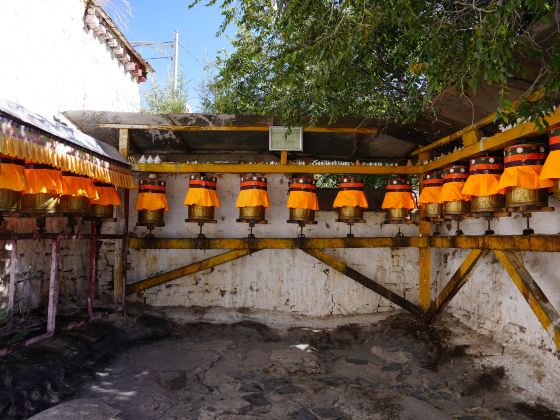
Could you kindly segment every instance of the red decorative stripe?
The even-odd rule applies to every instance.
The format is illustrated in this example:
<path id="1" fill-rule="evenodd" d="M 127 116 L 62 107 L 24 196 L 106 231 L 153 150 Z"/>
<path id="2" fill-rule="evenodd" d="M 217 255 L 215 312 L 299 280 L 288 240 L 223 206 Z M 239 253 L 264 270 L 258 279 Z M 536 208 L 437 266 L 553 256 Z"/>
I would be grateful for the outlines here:
<path id="1" fill-rule="evenodd" d="M 315 193 L 316 191 L 316 186 L 314 185 L 297 184 L 293 184 L 289 187 L 289 191 L 300 191 L 311 192 Z"/>
<path id="2" fill-rule="evenodd" d="M 423 182 L 424 186 L 442 185 L 443 181 L 443 178 L 433 178 L 431 179 L 425 179 Z"/>
<path id="3" fill-rule="evenodd" d="M 165 192 L 166 188 L 165 186 L 153 185 L 141 185 L 139 188 L 139 192 Z"/>
<path id="4" fill-rule="evenodd" d="M 391 185 L 387 185 L 389 186 L 386 186 L 386 191 L 393 192 L 412 192 L 412 190 L 410 186 Z"/>
<path id="5" fill-rule="evenodd" d="M 532 160 L 527 160 L 510 162 L 506 162 L 505 164 L 505 168 L 515 167 L 522 166 L 540 166 L 544 165 L 545 161 L 545 159 L 536 159 Z"/>
<path id="6" fill-rule="evenodd" d="M 250 185 L 244 186 L 243 184 L 240 188 L 240 190 L 262 190 L 267 191 L 267 186 Z"/>
<path id="7" fill-rule="evenodd" d="M 363 189 L 365 186 L 365 184 L 363 183 L 339 183 L 338 186 L 339 190 L 347 189 L 348 188 L 359 189 L 359 188 Z"/>
<path id="8" fill-rule="evenodd" d="M 149 188 L 147 189 L 141 189 L 140 188 L 139 193 L 144 193 L 161 194 L 165 195 L 165 190 L 162 191 L 154 189 Z"/>
<path id="9" fill-rule="evenodd" d="M 250 186 L 255 186 L 264 187 L 266 190 L 267 184 L 267 182 L 255 181 L 245 181 L 240 183 L 241 187 Z"/>
<path id="10" fill-rule="evenodd" d="M 454 182 L 464 183 L 466 180 L 466 178 L 462 177 L 455 177 L 453 178 L 444 178 L 443 182 L 444 184 Z"/>

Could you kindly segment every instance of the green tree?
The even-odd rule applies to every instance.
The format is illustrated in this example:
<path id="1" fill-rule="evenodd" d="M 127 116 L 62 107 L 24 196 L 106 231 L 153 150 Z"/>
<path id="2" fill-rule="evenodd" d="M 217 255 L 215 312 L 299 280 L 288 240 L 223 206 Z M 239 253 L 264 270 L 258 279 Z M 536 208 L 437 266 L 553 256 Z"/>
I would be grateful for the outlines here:
<path id="1" fill-rule="evenodd" d="M 519 115 L 538 119 L 551 111 L 560 90 L 560 38 L 558 34 L 560 6 L 558 1 L 550 0 L 242 0 L 209 0 L 206 4 L 220 4 L 224 18 L 220 31 L 234 23 L 239 30 L 232 42 L 234 49 L 229 56 L 223 53 L 217 57 L 216 75 L 207 86 L 213 110 L 224 112 L 267 114 L 282 117 L 286 122 L 295 123 L 303 116 L 327 116 L 334 120 L 341 116 L 385 118 L 403 122 L 415 120 L 419 113 L 432 109 L 437 94 L 454 87 L 460 95 L 465 95 L 487 84 L 498 86 L 500 92 L 499 115 L 506 119 L 504 111 L 511 111 L 511 104 L 506 100 L 509 80 L 513 78 L 536 81 L 525 93 Z M 539 37 L 538 29 L 548 25 L 554 32 L 553 36 Z M 537 102 L 526 99 L 540 88 L 545 95 Z M 192 6 L 204 0 L 190 0 Z M 535 71 L 535 63 L 541 67 Z"/>
<path id="2" fill-rule="evenodd" d="M 152 78 L 150 86 L 144 93 L 144 99 L 147 105 L 144 111 L 147 112 L 160 114 L 169 113 L 184 113 L 190 111 L 188 101 L 188 91 L 187 84 L 181 67 L 178 72 L 177 83 L 177 89 L 173 89 L 173 79 L 171 73 L 168 74 L 164 85 L 160 85 L 156 79 Z"/>

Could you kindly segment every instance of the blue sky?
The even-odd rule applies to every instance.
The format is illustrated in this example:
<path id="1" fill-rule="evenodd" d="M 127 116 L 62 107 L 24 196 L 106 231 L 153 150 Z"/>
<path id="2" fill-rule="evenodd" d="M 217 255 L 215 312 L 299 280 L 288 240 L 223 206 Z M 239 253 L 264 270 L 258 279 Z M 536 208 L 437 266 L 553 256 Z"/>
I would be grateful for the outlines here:
<path id="1" fill-rule="evenodd" d="M 189 86 L 189 101 L 194 111 L 198 111 L 199 103 L 197 88 L 199 83 L 205 76 L 204 68 L 205 58 L 212 60 L 220 49 L 231 49 L 228 38 L 233 36 L 236 28 L 230 27 L 226 34 L 216 37 L 216 33 L 222 21 L 221 13 L 218 6 L 206 7 L 203 2 L 192 9 L 188 8 L 189 0 L 131 0 L 133 8 L 133 15 L 128 24 L 128 29 L 125 33 L 129 41 L 145 41 L 158 42 L 171 41 L 175 30 L 179 30 L 179 41 L 185 48 L 179 48 L 179 63 L 182 68 Z M 172 64 L 170 60 L 165 59 L 149 60 L 156 72 L 155 76 L 159 82 L 164 82 Z M 162 56 L 162 54 L 150 48 L 138 49 L 145 59 Z M 150 84 L 149 80 L 141 86 L 145 90 Z M 167 53 L 172 54 L 171 47 Z"/>

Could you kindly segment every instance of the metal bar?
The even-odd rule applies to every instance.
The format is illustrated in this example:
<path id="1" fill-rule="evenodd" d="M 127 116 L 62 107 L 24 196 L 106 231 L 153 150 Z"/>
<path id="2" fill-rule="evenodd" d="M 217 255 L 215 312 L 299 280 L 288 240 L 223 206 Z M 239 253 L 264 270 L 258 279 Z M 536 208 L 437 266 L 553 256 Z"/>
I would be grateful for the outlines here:
<path id="1" fill-rule="evenodd" d="M 214 267 L 256 252 L 258 250 L 232 250 L 204 260 L 198 261 L 193 263 L 165 273 L 151 277 L 135 283 L 127 285 L 126 290 L 127 294 L 131 294 L 166 283 L 173 280 L 210 268 Z"/>
<path id="2" fill-rule="evenodd" d="M 92 235 L 90 234 L 72 234 L 50 233 L 0 233 L 0 240 L 55 240 L 53 239 L 62 240 L 90 240 Z M 101 235 L 96 235 L 96 240 L 116 240 L 123 239 L 126 235 L 108 234 L 103 234 Z"/>
<path id="3" fill-rule="evenodd" d="M 519 125 L 511 129 L 487 138 L 479 142 L 462 148 L 457 151 L 445 156 L 440 159 L 435 160 L 423 166 L 423 172 L 430 171 L 444 167 L 458 161 L 468 159 L 472 157 L 477 156 L 487 151 L 498 150 L 513 144 L 520 138 L 526 136 L 532 136 L 542 133 L 545 129 L 532 122 L 528 122 Z M 550 116 L 546 118 L 547 123 L 551 126 L 560 122 L 560 108 Z"/>
<path id="4" fill-rule="evenodd" d="M 51 266 L 50 270 L 49 293 L 47 324 L 47 334 L 54 335 L 56 324 L 56 318 L 58 299 L 58 265 L 59 243 L 55 238 L 51 243 Z"/>
<path id="5" fill-rule="evenodd" d="M 9 316 L 13 316 L 12 315 L 14 311 L 15 301 L 16 282 L 17 262 L 17 240 L 12 240 L 11 242 L 10 265 L 9 281 L 8 292 L 8 303 L 7 308 Z"/>
<path id="6" fill-rule="evenodd" d="M 90 320 L 93 319 L 93 304 L 95 292 L 95 283 L 96 263 L 97 247 L 95 235 L 96 231 L 95 223 L 93 220 L 91 223 L 91 228 L 92 236 L 90 240 L 89 259 L 88 276 L 87 305 L 88 317 Z"/>
<path id="7" fill-rule="evenodd" d="M 151 130 L 174 131 L 192 131 L 196 132 L 205 131 L 232 132 L 269 132 L 269 125 L 226 126 L 174 125 L 152 124 L 123 124 L 105 123 L 98 126 L 101 128 L 107 128 L 123 130 L 123 129 L 132 130 Z M 338 133 L 361 134 L 375 134 L 379 132 L 378 127 L 304 127 L 303 132 L 322 133 Z"/>
<path id="8" fill-rule="evenodd" d="M 461 265 L 452 276 L 446 285 L 437 297 L 431 304 L 428 310 L 425 314 L 424 319 L 430 321 L 438 315 L 444 309 L 463 286 L 467 282 L 472 271 L 480 260 L 489 253 L 489 250 L 485 250 L 475 249 L 470 252 Z"/>
<path id="9" fill-rule="evenodd" d="M 164 162 L 162 163 L 136 163 L 132 164 L 133 171 L 141 172 L 160 173 L 197 173 L 201 172 L 216 173 L 230 173 L 234 174 L 253 173 L 284 174 L 298 174 L 302 173 L 309 174 L 342 174 L 347 173 L 367 175 L 370 174 L 383 174 L 387 175 L 396 174 L 405 174 L 410 175 L 421 174 L 425 168 L 421 166 L 378 166 L 356 165 L 306 165 L 282 164 L 278 165 L 264 164 L 228 164 L 210 163 L 206 164 L 176 163 Z"/>
<path id="10" fill-rule="evenodd" d="M 318 249 L 305 249 L 302 251 L 315 258 L 355 281 L 378 294 L 398 306 L 415 315 L 420 316 L 422 313 L 421 309 L 416 305 L 386 288 L 380 284 L 362 274 L 348 266 L 343 262 L 332 256 L 325 253 Z"/>
<path id="11" fill-rule="evenodd" d="M 529 305 L 543 327 L 552 337 L 558 350 L 560 350 L 560 316 L 557 311 L 540 288 L 537 283 L 526 269 L 521 259 L 512 252 L 506 251 L 493 251 L 511 278 L 513 282 Z"/>
<path id="12" fill-rule="evenodd" d="M 302 239 L 292 238 L 208 238 L 201 240 L 194 238 L 142 238 L 130 237 L 128 241 L 130 249 L 281 249 L 370 248 L 403 248 L 407 247 L 420 248 L 443 248 L 508 250 L 546 252 L 560 252 L 560 236 L 556 235 L 509 236 L 483 236 L 394 237 L 365 237 L 343 238 L 306 238 Z"/>

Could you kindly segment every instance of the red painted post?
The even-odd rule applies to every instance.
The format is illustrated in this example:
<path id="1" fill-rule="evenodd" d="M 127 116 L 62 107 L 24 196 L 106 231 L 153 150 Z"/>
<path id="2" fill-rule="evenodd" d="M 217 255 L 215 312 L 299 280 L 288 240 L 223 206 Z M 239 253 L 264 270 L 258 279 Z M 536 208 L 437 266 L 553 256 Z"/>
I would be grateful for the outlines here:
<path id="1" fill-rule="evenodd" d="M 59 243 L 59 239 L 53 239 L 51 242 L 51 267 L 50 271 L 49 296 L 47 322 L 47 334 L 54 335 L 56 323 L 56 316 L 58 300 L 58 265 Z"/>
<path id="2" fill-rule="evenodd" d="M 91 222 L 91 233 L 89 255 L 88 287 L 87 298 L 87 305 L 88 317 L 91 321 L 93 318 L 93 302 L 95 294 L 95 285 L 96 263 L 96 256 L 97 252 L 96 248 L 96 229 L 95 222 L 93 219 Z"/>
<path id="3" fill-rule="evenodd" d="M 15 303 L 16 276 L 17 262 L 17 240 L 13 239 L 11 242 L 10 267 L 9 283 L 8 290 L 8 312 L 11 316 L 13 314 Z"/>

